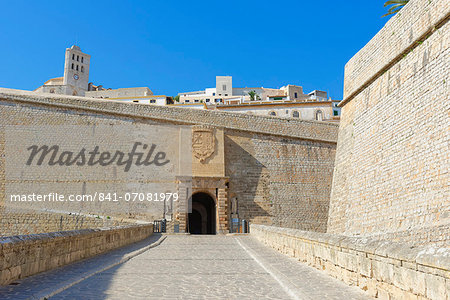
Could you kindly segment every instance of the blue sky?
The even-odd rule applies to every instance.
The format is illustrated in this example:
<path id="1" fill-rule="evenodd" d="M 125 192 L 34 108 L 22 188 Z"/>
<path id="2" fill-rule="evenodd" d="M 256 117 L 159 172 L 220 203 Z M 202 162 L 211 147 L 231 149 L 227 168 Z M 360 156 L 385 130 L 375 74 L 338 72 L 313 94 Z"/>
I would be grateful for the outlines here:
<path id="1" fill-rule="evenodd" d="M 333 99 L 342 99 L 344 68 L 346 62 L 376 34 L 389 19 L 380 17 L 387 11 L 383 6 L 384 1 L 338 1 L 334 0 L 310 1 L 233 1 L 40 1 L 0 0 L 0 87 L 32 90 L 43 84 L 48 78 L 63 76 L 65 48 L 77 43 L 83 51 L 91 55 L 90 81 L 110 88 L 149 86 L 155 94 L 175 95 L 179 92 L 204 89 L 215 86 L 215 75 L 232 75 L 234 87 L 255 87 L 260 86 L 277 88 L 289 83 L 303 86 L 305 93 L 315 89 L 327 90 Z"/>

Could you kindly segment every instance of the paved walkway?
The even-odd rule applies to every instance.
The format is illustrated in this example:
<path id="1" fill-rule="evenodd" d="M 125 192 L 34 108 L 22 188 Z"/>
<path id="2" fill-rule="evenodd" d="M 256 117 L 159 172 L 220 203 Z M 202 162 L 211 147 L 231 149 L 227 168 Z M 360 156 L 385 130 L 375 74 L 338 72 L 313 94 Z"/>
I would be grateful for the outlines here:
<path id="1" fill-rule="evenodd" d="M 158 246 L 150 249 L 124 263 L 90 277 L 55 295 L 50 299 L 245 299 L 369 299 L 366 295 L 356 287 L 351 287 L 316 270 L 263 245 L 250 236 L 200 236 L 170 235 Z M 41 285 L 50 284 L 57 278 L 58 272 L 67 280 L 71 277 L 61 269 L 25 279 L 19 286 L 9 288 L 9 296 L 15 291 L 15 299 L 23 299 L 20 290 L 31 289 L 30 281 Z M 92 268 L 96 259 L 71 269 L 72 275 L 80 276 L 80 268 Z M 113 254 L 103 255 L 105 261 Z M 3 291 L 0 287 L 0 299 Z"/>

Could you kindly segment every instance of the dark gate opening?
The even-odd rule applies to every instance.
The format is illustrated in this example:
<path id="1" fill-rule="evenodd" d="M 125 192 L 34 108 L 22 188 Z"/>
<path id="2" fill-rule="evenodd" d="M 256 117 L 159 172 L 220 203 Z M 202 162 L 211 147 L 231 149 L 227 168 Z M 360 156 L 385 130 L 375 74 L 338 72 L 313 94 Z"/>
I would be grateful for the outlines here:
<path id="1" fill-rule="evenodd" d="M 216 234 L 216 207 L 214 199 L 206 193 L 197 193 L 192 196 L 192 212 L 188 214 L 188 218 L 189 232 L 192 234 Z"/>

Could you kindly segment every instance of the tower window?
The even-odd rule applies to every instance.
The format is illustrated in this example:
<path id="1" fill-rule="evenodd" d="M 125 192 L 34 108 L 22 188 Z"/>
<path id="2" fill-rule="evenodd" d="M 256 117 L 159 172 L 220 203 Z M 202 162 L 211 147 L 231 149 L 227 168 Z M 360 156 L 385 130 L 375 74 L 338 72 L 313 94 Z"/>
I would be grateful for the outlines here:
<path id="1" fill-rule="evenodd" d="M 79 61 L 79 55 L 77 55 L 77 61 Z"/>
<path id="2" fill-rule="evenodd" d="M 75 58 L 75 55 L 73 53 L 72 55 L 72 60 L 76 59 Z"/>
<path id="3" fill-rule="evenodd" d="M 72 69 L 74 69 L 74 63 L 72 63 L 71 68 Z"/>
<path id="4" fill-rule="evenodd" d="M 294 93 L 294 98 L 297 98 L 298 96 L 297 92 Z"/>
<path id="5" fill-rule="evenodd" d="M 223 90 L 226 91 L 226 85 L 223 85 Z"/>
<path id="6" fill-rule="evenodd" d="M 84 72 L 84 66 L 81 66 L 81 72 L 85 73 Z"/>
<path id="7" fill-rule="evenodd" d="M 81 63 L 85 62 L 84 61 L 84 57 L 81 57 Z"/>
<path id="8" fill-rule="evenodd" d="M 78 71 L 79 70 L 79 66 L 77 64 L 76 66 L 76 70 Z"/>

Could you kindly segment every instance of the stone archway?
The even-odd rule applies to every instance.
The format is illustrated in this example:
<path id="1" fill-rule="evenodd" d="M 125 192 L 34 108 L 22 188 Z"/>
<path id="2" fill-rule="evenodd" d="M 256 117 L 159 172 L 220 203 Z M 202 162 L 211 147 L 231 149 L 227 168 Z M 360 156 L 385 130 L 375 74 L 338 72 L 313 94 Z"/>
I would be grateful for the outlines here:
<path id="1" fill-rule="evenodd" d="M 175 212 L 174 217 L 175 222 L 179 224 L 179 232 L 189 233 L 189 209 L 195 208 L 197 201 L 191 201 L 197 199 L 195 195 L 205 194 L 211 198 L 214 203 L 215 210 L 214 214 L 215 218 L 215 229 L 211 231 L 214 233 L 228 233 L 229 228 L 228 225 L 228 182 L 228 177 L 183 177 L 181 176 L 177 178 L 177 191 L 179 198 L 174 208 Z M 201 215 L 200 208 L 196 211 Z"/>
<path id="2" fill-rule="evenodd" d="M 192 212 L 188 214 L 188 231 L 192 234 L 216 234 L 216 204 L 213 198 L 207 193 L 199 192 L 192 195 Z"/>

